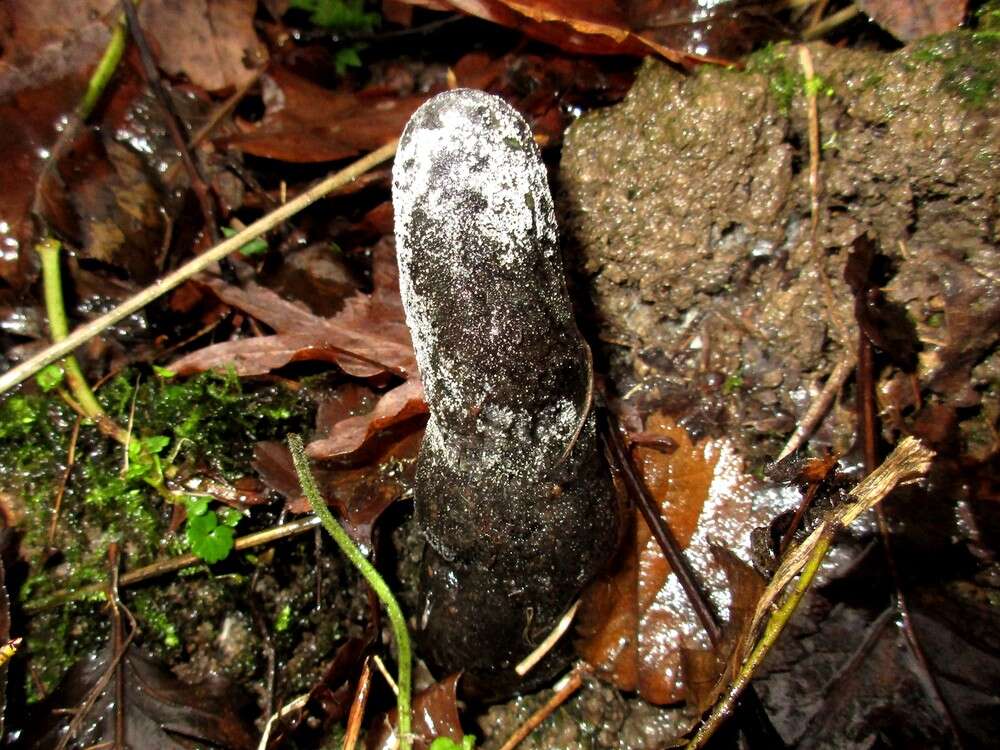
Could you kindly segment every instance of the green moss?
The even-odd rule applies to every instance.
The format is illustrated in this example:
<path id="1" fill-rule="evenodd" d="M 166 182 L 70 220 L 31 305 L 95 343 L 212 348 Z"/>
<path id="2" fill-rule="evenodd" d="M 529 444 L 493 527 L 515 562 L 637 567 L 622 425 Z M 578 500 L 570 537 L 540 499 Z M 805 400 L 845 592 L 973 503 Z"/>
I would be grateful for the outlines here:
<path id="1" fill-rule="evenodd" d="M 247 473 L 255 441 L 282 438 L 289 431 L 305 427 L 310 407 L 305 397 L 273 384 L 245 388 L 235 373 L 205 374 L 183 381 L 126 371 L 109 381 L 97 395 L 109 415 L 121 425 L 133 424 L 129 450 L 103 436 L 92 423 L 82 423 L 76 447 L 76 460 L 66 482 L 58 517 L 53 524 L 55 502 L 66 471 L 66 463 L 76 414 L 54 394 L 13 396 L 0 404 L 0 488 L 23 519 L 21 551 L 31 566 L 21 594 L 22 602 L 107 580 L 107 547 L 117 542 L 130 569 L 185 550 L 185 535 L 168 534 L 173 506 L 150 482 L 165 475 L 178 480 L 192 475 L 220 475 L 232 480 Z M 70 628 L 61 618 L 90 604 L 76 604 L 34 616 L 26 641 L 33 672 L 48 690 L 67 667 L 107 634 L 107 617 L 96 617 Z M 165 643 L 171 640 L 169 624 L 160 614 L 139 619 Z M 221 526 L 230 534 L 238 518 L 219 509 Z"/>
<path id="2" fill-rule="evenodd" d="M 780 111 L 786 115 L 790 112 L 791 106 L 796 95 L 804 90 L 806 80 L 799 67 L 788 61 L 789 44 L 785 43 L 769 44 L 748 58 L 746 68 L 746 72 L 763 74 L 768 77 L 770 90 L 776 100 Z"/>
<path id="3" fill-rule="evenodd" d="M 144 641 L 147 647 L 155 646 L 159 657 L 180 654 L 180 638 L 177 623 L 173 622 L 177 614 L 176 609 L 159 592 L 149 589 L 142 589 L 130 595 L 129 606 L 140 625 L 144 634 Z"/>
<path id="4" fill-rule="evenodd" d="M 974 32 L 956 32 L 928 38 L 916 44 L 910 56 L 915 63 L 940 65 L 943 70 L 941 87 L 959 96 L 969 108 L 981 108 L 995 99 L 997 86 L 1000 81 L 1000 32 L 991 28 L 981 29 Z"/>
<path id="5" fill-rule="evenodd" d="M 976 13 L 977 27 L 976 31 L 981 34 L 986 33 L 1000 33 L 1000 0 L 991 0 L 983 5 Z"/>

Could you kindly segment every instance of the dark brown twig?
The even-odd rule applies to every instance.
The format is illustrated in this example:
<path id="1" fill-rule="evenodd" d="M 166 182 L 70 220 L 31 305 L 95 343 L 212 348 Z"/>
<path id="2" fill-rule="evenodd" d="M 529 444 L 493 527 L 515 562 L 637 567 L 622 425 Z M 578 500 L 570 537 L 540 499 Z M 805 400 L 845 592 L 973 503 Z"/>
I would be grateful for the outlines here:
<path id="1" fill-rule="evenodd" d="M 219 235 L 214 206 L 208 187 L 188 148 L 188 140 L 180 124 L 180 119 L 176 112 L 169 94 L 166 90 L 160 77 L 147 40 L 139 22 L 135 6 L 131 0 L 122 0 L 121 5 L 127 21 L 128 28 L 139 53 L 146 81 L 162 108 L 165 126 L 179 153 L 200 206 L 212 245 L 218 242 Z"/>
<path id="2" fill-rule="evenodd" d="M 75 452 L 79 434 L 82 417 L 78 416 L 74 423 L 71 433 L 67 454 L 66 466 L 61 478 L 54 502 L 53 515 L 50 524 L 48 536 L 48 543 L 50 547 L 54 545 L 54 539 L 61 511 L 61 506 L 69 478 L 75 465 Z"/>
<path id="3" fill-rule="evenodd" d="M 713 647 L 720 647 L 723 639 L 722 628 L 716 615 L 670 529 L 663 518 L 643 479 L 637 473 L 623 441 L 620 425 L 616 416 L 605 407 L 598 411 L 602 418 L 602 430 L 609 453 L 621 475 L 631 498 L 638 508 L 671 568 L 675 573 L 700 623 L 705 630 Z M 767 746 L 776 750 L 787 747 L 771 722 L 753 686 L 748 684 L 737 706 L 746 731 L 753 731 L 757 736 L 766 738 Z"/>
<path id="4" fill-rule="evenodd" d="M 130 631 L 125 637 L 122 630 L 117 630 L 123 636 L 116 636 L 110 661 L 107 667 L 77 708 L 74 717 L 58 745 L 56 750 L 64 750 L 80 731 L 95 703 L 107 687 L 112 678 L 118 675 L 118 668 L 137 632 L 135 620 L 118 598 L 118 585 L 117 558 L 113 557 L 111 577 L 107 592 L 112 609 L 112 617 L 117 625 L 116 629 L 120 627 L 120 615 L 123 610 L 130 622 Z M 119 685 L 124 682 L 119 678 Z"/>
<path id="5" fill-rule="evenodd" d="M 948 726 L 958 747 L 965 747 L 955 716 L 945 699 L 913 625 L 912 618 L 895 558 L 889 525 L 882 504 L 876 506 L 876 516 L 886 564 L 895 590 L 896 604 L 901 616 L 901 629 L 913 656 L 925 678 L 924 683 L 930 695 Z M 874 347 L 858 323 L 858 371 L 857 380 L 858 394 L 859 424 L 862 435 L 865 469 L 866 475 L 873 472 L 878 462 L 878 432 L 879 428 L 875 400 L 875 382 Z"/>
<path id="6" fill-rule="evenodd" d="M 672 532 L 660 513 L 643 480 L 636 472 L 622 439 L 620 425 L 616 416 L 606 408 L 601 410 L 604 422 L 604 434 L 612 457 L 624 481 L 629 494 L 641 513 L 649 529 L 659 546 L 672 570 L 676 575 L 699 621 L 713 645 L 719 645 L 723 636 L 715 614 L 710 605 Z"/>
<path id="7" fill-rule="evenodd" d="M 789 547 L 794 537 L 795 533 L 799 528 L 806 512 L 811 505 L 820 486 L 820 482 L 811 482 L 809 486 L 780 542 L 778 552 L 778 557 L 783 556 L 785 552 Z"/>

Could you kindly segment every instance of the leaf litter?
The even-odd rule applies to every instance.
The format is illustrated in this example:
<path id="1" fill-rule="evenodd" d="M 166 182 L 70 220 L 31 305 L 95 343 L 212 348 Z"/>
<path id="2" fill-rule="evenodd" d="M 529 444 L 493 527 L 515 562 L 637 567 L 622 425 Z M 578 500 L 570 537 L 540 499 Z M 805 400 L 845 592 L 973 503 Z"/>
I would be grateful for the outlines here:
<path id="1" fill-rule="evenodd" d="M 756 573 L 747 569 L 751 562 L 751 531 L 798 503 L 798 491 L 767 486 L 744 472 L 742 461 L 728 441 L 704 439 L 692 442 L 685 429 L 663 414 L 655 413 L 646 418 L 644 436 L 656 435 L 676 443 L 676 449 L 668 454 L 654 448 L 636 448 L 636 459 L 650 492 L 661 505 L 664 518 L 677 539 L 722 622 L 733 620 L 733 611 L 744 611 L 758 590 Z M 634 516 L 632 535 L 625 542 L 617 569 L 591 586 L 581 611 L 578 651 L 603 676 L 622 690 L 637 690 L 649 703 L 668 704 L 689 698 L 689 680 L 700 686 L 714 681 L 714 672 L 687 675 L 691 668 L 710 667 L 713 659 L 696 656 L 711 651 L 711 644 L 677 579 L 640 516 Z"/>
<path id="2" fill-rule="evenodd" d="M 375 248 L 373 292 L 357 295 L 340 311 L 317 314 L 255 283 L 239 288 L 217 278 L 203 284 L 201 292 L 274 333 L 217 344 L 174 361 L 185 373 L 234 362 L 245 377 L 283 376 L 297 362 L 333 363 L 348 377 L 320 406 L 310 454 L 324 460 L 320 475 L 353 536 L 370 544 L 374 520 L 405 490 L 405 472 L 419 441 L 419 421 L 426 410 L 392 287 L 391 246 Z M 181 9 L 150 0 L 141 12 L 167 20 L 165 38 L 151 30 L 162 68 L 195 96 L 222 95 L 266 67 L 263 119 L 244 118 L 207 148 L 297 165 L 341 159 L 388 140 L 407 107 L 424 97 L 415 86 L 405 95 L 379 84 L 359 91 L 351 81 L 334 91 L 299 76 L 304 67 L 285 67 L 286 59 L 268 59 L 254 27 L 253 3 L 237 0 L 191 4 Z M 725 441 L 695 440 L 659 414 L 647 422 L 647 434 L 680 445 L 677 466 L 668 469 L 644 447 L 636 447 L 646 478 L 710 588 L 716 608 L 730 619 L 725 648 L 750 619 L 763 582 L 748 566 L 747 529 L 771 517 L 750 518 L 737 503 L 763 487 L 745 473 Z M 589 606 L 613 609 L 612 621 L 595 620 L 595 638 L 606 646 L 599 667 L 617 685 L 631 685 L 656 703 L 683 697 L 704 706 L 722 664 L 723 646 L 711 651 L 690 612 L 668 612 L 668 602 L 685 607 L 638 517 L 618 571 L 606 586 L 620 596 Z M 55 118 L 41 103 L 46 97 L 60 111 L 69 111 L 86 76 L 79 74 L 103 47 L 107 26 L 94 15 L 114 13 L 114 2 L 87 3 L 88 18 L 53 14 L 46 3 L 34 3 L 34 17 L 55 26 L 14 24 L 16 44 L 4 39 L 0 81 L 19 88 L 8 112 L 18 134 L 10 148 L 12 209 L 4 209 L 6 239 L 29 236 L 25 185 L 31 185 L 38 160 L 22 153 L 51 143 Z M 479 14 L 580 52 L 645 53 L 660 46 L 668 58 L 689 62 L 701 55 L 722 55 L 736 24 L 745 19 L 724 3 L 709 21 L 712 31 L 704 49 L 693 49 L 692 3 L 610 4 L 436 2 L 437 7 L 479 6 Z M 574 106 L 615 99 L 620 81 L 586 59 L 519 52 L 499 56 L 475 51 L 454 64 L 455 81 L 498 90 L 521 105 L 544 144 L 557 145 Z M 107 240 L 118 219 L 105 217 L 80 202 L 101 206 L 94 194 L 123 200 L 140 215 L 153 204 L 129 158 L 111 158 L 117 144 L 105 142 L 96 153 L 93 181 L 83 179 L 81 195 L 70 195 L 82 220 L 84 254 L 111 265 L 117 274 L 137 280 L 149 272 L 149 255 L 137 257 L 171 229 L 150 223 L 151 235 L 129 245 Z M 996 340 L 975 321 L 982 311 L 993 317 L 995 298 L 985 278 L 965 278 L 946 287 L 949 343 L 933 352 L 941 396 L 951 395 Z M 971 715 L 985 712 L 994 685 L 961 660 L 970 653 L 990 665 L 996 647 L 937 617 L 952 605 L 939 599 L 933 616 L 918 615 L 918 623 L 943 655 L 936 668 L 952 679 L 947 690 Z M 273 444 L 260 443 L 256 469 L 293 512 L 303 509 L 289 470 Z M 900 332 L 899 318 L 886 317 L 880 300 L 874 298 L 862 322 L 870 339 Z M 879 692 L 842 696 L 832 692 L 824 709 L 828 725 L 853 715 L 846 698 L 877 701 Z M 64 70 L 77 75 L 76 82 L 47 82 L 30 58 L 57 60 L 68 49 Z M 13 287 L 31 274 L 5 249 L 0 274 Z M 448 736 L 462 737 L 452 684 L 441 711 L 456 719 Z M 329 719 L 350 696 L 349 680 L 327 699 Z M 594 88 L 568 95 L 577 72 L 592 71 Z M 280 191 L 250 187 L 250 207 L 264 205 Z M 712 490 L 727 483 L 719 475 L 732 476 L 733 498 L 716 500 Z M 872 654 L 887 648 L 881 639 L 891 629 L 874 630 Z M 893 392 L 908 414 L 898 424 L 911 424 L 902 385 Z M 193 239 L 183 227 L 175 247 L 186 251 Z M 919 423 L 927 426 L 941 408 L 926 406 Z M 38 129 L 21 117 L 21 109 L 40 113 Z M 28 3 L 11 3 L 2 13 L 25 14 Z M 944 274 L 964 270 L 944 258 Z M 273 164 L 262 168 L 265 179 L 282 168 Z M 360 180 L 358 201 L 373 183 Z M 776 503 L 790 508 L 791 494 Z M 736 509 L 731 524 L 723 508 Z M 636 649 L 618 649 L 628 639 Z M 879 289 L 866 281 L 865 294 Z M 863 663 L 869 671 L 884 662 Z M 883 337 L 884 350 L 896 348 Z M 619 609 L 627 622 L 614 620 Z"/>

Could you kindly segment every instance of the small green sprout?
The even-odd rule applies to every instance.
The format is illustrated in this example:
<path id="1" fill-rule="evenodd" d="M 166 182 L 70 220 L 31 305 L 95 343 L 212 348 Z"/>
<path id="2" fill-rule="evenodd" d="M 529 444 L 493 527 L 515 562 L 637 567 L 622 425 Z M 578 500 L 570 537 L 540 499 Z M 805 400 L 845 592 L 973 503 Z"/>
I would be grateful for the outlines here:
<path id="1" fill-rule="evenodd" d="M 267 241 L 260 237 L 254 239 L 242 246 L 238 250 L 242 255 L 247 257 L 261 254 L 267 251 L 268 247 Z M 227 238 L 233 237 L 238 233 L 237 230 L 230 227 L 221 227 L 222 234 Z M 171 377 L 174 375 L 171 372 Z"/>
<path id="2" fill-rule="evenodd" d="M 724 395 L 730 395 L 740 389 L 743 385 L 743 379 L 740 373 L 738 371 L 737 373 L 733 373 L 728 376 L 725 381 L 722 388 Z"/>
<path id="3" fill-rule="evenodd" d="M 226 522 L 231 520 L 225 513 L 222 522 L 216 512 L 208 509 L 208 499 L 203 497 L 186 499 L 187 517 L 185 535 L 192 552 L 207 563 L 214 563 L 226 558 L 233 547 L 234 533 L 233 524 Z M 237 520 L 240 515 L 236 510 Z"/>
<path id="4" fill-rule="evenodd" d="M 65 376 L 63 369 L 57 364 L 51 364 L 40 371 L 36 376 L 36 382 L 43 392 L 48 392 L 53 390 L 58 387 L 63 383 Z"/>
<path id="5" fill-rule="evenodd" d="M 439 737 L 434 740 L 430 746 L 429 750 L 474 750 L 476 738 L 471 735 L 464 735 L 460 745 L 453 740 L 446 737 Z"/>
<path id="6" fill-rule="evenodd" d="M 286 603 L 278 613 L 274 625 L 275 632 L 283 632 L 287 630 L 291 621 L 291 606 Z"/>

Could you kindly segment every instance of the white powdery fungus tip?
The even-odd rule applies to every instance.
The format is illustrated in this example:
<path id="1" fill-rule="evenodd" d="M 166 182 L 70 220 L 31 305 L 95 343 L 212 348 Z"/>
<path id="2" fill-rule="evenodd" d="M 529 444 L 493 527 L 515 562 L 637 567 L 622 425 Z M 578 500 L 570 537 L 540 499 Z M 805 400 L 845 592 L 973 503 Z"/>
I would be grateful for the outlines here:
<path id="1" fill-rule="evenodd" d="M 422 567 L 421 638 L 425 656 L 445 672 L 463 670 L 466 690 L 497 698 L 527 684 L 513 669 L 549 631 L 612 552 L 618 523 L 613 485 L 597 443 L 595 416 L 585 413 L 590 376 L 586 347 L 575 326 L 559 253 L 553 204 L 539 151 L 523 118 L 501 99 L 478 91 L 455 90 L 434 97 L 414 113 L 401 138 L 393 170 L 393 195 L 401 294 L 431 414 L 417 464 L 415 494 L 417 519 L 427 540 Z M 528 675 L 529 685 L 548 679 L 567 662 L 569 647 L 562 642 Z"/>
<path id="2" fill-rule="evenodd" d="M 403 132 L 393 171 L 393 194 L 401 293 L 433 419 L 456 423 L 475 410 L 482 428 L 497 425 L 497 449 L 506 451 L 510 443 L 500 435 L 520 436 L 541 443 L 533 462 L 540 471 L 548 455 L 571 437 L 579 414 L 572 398 L 574 413 L 566 420 L 564 408 L 557 418 L 538 419 L 554 384 L 546 361 L 532 360 L 534 353 L 553 346 L 558 371 L 560 359 L 578 359 L 581 346 L 574 329 L 558 251 L 556 223 L 545 170 L 529 128 L 521 116 L 500 98 L 477 91 L 460 89 L 438 95 L 418 109 Z M 461 450 L 460 444 L 438 443 L 442 450 Z M 579 377 L 567 386 L 577 395 Z M 522 398 L 510 398 L 514 387 Z"/>

